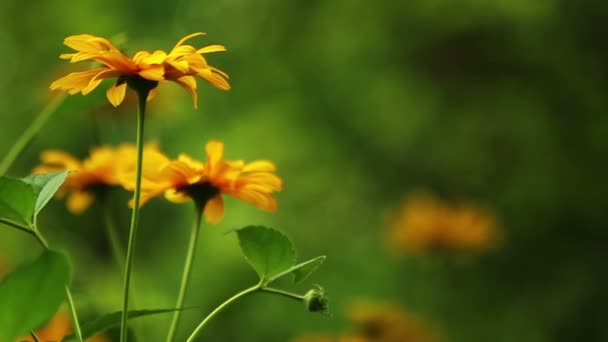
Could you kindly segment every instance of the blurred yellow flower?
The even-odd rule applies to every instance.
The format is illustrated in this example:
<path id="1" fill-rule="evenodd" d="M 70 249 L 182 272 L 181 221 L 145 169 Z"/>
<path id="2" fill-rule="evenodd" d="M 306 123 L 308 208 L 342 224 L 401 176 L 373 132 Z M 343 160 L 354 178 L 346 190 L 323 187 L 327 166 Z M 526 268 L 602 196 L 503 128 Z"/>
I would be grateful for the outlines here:
<path id="1" fill-rule="evenodd" d="M 351 305 L 348 309 L 348 316 L 359 335 L 366 337 L 368 341 L 377 342 L 435 342 L 440 340 L 439 335 L 436 330 L 431 327 L 421 319 L 415 315 L 404 311 L 400 306 L 390 303 L 382 304 L 360 301 Z"/>
<path id="2" fill-rule="evenodd" d="M 219 141 L 209 141 L 206 146 L 207 159 L 205 163 L 195 160 L 184 154 L 180 155 L 177 160 L 166 160 L 155 165 L 144 165 L 142 181 L 141 206 L 150 199 L 163 194 L 167 200 L 176 203 L 182 203 L 194 199 L 203 209 L 207 222 L 216 223 L 222 220 L 224 209 L 223 193 L 236 197 L 266 211 L 275 211 L 277 207 L 277 201 L 273 196 L 273 192 L 282 190 L 282 179 L 275 174 L 276 168 L 275 164 L 269 161 L 261 160 L 246 163 L 242 160 L 232 161 L 223 160 L 224 144 Z M 129 190 L 133 190 L 135 186 L 134 177 L 130 177 L 123 182 L 123 186 Z"/>
<path id="3" fill-rule="evenodd" d="M 425 322 L 416 316 L 403 310 L 400 306 L 393 304 L 375 303 L 364 301 L 358 301 L 347 308 L 347 316 L 353 326 L 354 334 L 342 335 L 338 337 L 323 336 L 299 337 L 291 341 L 293 342 L 436 342 L 440 340 L 439 333 Z"/>
<path id="4" fill-rule="evenodd" d="M 65 182 L 57 193 L 60 198 L 68 191 L 67 205 L 69 212 L 76 214 L 81 213 L 89 207 L 94 200 L 96 192 L 108 187 L 119 186 L 125 173 L 129 174 L 135 171 L 136 163 L 136 147 L 132 144 L 122 144 L 115 147 L 107 146 L 92 148 L 88 157 L 81 161 L 69 153 L 59 150 L 46 150 L 41 153 L 41 165 L 35 167 L 32 173 L 42 173 L 65 170 L 71 170 Z M 156 164 L 163 156 L 158 150 L 157 144 L 147 144 L 144 148 L 144 164 Z"/>
<path id="5" fill-rule="evenodd" d="M 408 198 L 400 209 L 389 231 L 389 240 L 399 251 L 422 252 L 439 250 L 482 251 L 494 247 L 498 241 L 499 235 L 497 219 L 489 210 L 473 204 L 468 203 L 454 204 L 442 202 L 430 194 L 426 193 L 418 193 Z"/>
<path id="6" fill-rule="evenodd" d="M 187 40 L 205 34 L 200 32 L 188 35 L 180 40 L 168 54 L 161 50 L 157 50 L 152 53 L 145 51 L 139 51 L 131 58 L 127 57 L 107 39 L 87 34 L 76 35 L 67 37 L 63 43 L 77 52 L 59 55 L 63 59 L 70 59 L 71 63 L 86 61 L 98 61 L 102 66 L 85 71 L 71 73 L 53 82 L 50 87 L 51 90 L 59 89 L 67 92 L 72 95 L 81 92 L 84 96 L 94 90 L 104 79 L 117 78 L 117 82 L 109 88 L 106 94 L 109 101 L 112 105 L 117 106 L 121 104 L 126 94 L 127 82 L 130 78 L 141 78 L 154 82 L 173 81 L 187 90 L 193 97 L 195 108 L 197 104 L 197 85 L 195 76 L 200 77 L 221 90 L 229 90 L 228 75 L 207 63 L 204 54 L 227 51 L 223 45 L 210 45 L 198 49 L 190 45 L 183 45 Z"/>
<path id="7" fill-rule="evenodd" d="M 44 327 L 36 331 L 36 334 L 40 340 L 42 342 L 60 341 L 65 337 L 72 333 L 72 325 L 71 318 L 67 311 L 61 309 Z M 88 342 L 110 342 L 110 340 L 101 335 L 96 336 L 85 340 Z M 34 340 L 30 334 L 15 340 L 15 342 L 34 342 Z"/>
<path id="8" fill-rule="evenodd" d="M 373 342 L 373 341 L 364 337 L 356 336 L 348 336 L 332 337 L 310 336 L 305 336 L 303 337 L 299 337 L 290 341 L 293 342 Z"/>

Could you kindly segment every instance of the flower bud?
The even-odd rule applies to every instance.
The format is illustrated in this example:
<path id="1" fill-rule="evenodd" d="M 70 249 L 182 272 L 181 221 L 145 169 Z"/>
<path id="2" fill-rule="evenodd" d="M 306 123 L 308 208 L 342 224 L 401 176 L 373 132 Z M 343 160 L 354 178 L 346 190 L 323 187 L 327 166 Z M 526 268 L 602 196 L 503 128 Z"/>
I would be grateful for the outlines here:
<path id="1" fill-rule="evenodd" d="M 315 285 L 313 289 L 309 290 L 304 296 L 304 303 L 308 311 L 313 312 L 319 312 L 324 314 L 328 314 L 328 302 L 329 300 L 327 296 L 327 291 L 323 288 L 321 286 Z"/>

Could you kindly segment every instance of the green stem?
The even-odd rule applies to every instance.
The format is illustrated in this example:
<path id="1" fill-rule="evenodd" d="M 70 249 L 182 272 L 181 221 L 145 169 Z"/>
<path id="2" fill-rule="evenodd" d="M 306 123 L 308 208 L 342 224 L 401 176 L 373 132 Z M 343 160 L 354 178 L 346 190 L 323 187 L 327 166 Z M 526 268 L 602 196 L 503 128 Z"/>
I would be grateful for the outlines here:
<path id="1" fill-rule="evenodd" d="M 130 286 L 131 272 L 139 220 L 141 183 L 143 152 L 143 140 L 145 112 L 146 101 L 149 90 L 146 91 L 137 91 L 138 99 L 137 127 L 136 146 L 137 150 L 136 179 L 134 193 L 134 206 L 133 206 L 127 251 L 125 266 L 123 294 L 123 300 L 121 324 L 120 338 L 120 342 L 127 342 L 129 292 Z"/>
<path id="2" fill-rule="evenodd" d="M 259 291 L 276 294 L 299 301 L 303 301 L 305 298 L 304 296 L 296 294 L 286 291 L 278 289 L 266 287 L 262 287 Z"/>
<path id="3" fill-rule="evenodd" d="M 40 339 L 34 331 L 31 331 L 30 334 L 35 342 L 41 342 Z"/>
<path id="4" fill-rule="evenodd" d="M 32 233 L 30 228 L 12 222 L 7 220 L 3 219 L 0 218 L 0 223 L 7 225 L 22 231 L 27 233 L 30 234 Z"/>
<path id="5" fill-rule="evenodd" d="M 73 298 L 70 290 L 67 284 L 65 285 L 66 299 L 70 308 L 74 330 L 79 342 L 83 342 L 83 338 L 77 313 Z M 43 248 L 48 250 L 49 248 L 48 244 L 46 240 L 37 229 L 37 227 L 35 227 L 28 232 L 32 234 L 43 247 Z"/>
<path id="6" fill-rule="evenodd" d="M 174 339 L 179 323 L 187 289 L 190 278 L 193 262 L 195 256 L 198 243 L 202 214 L 202 206 L 198 205 L 195 205 L 195 218 L 193 223 L 186 257 L 178 296 L 175 308 L 178 309 L 173 315 L 172 321 L 169 330 L 166 341 L 170 342 Z"/>
<path id="7" fill-rule="evenodd" d="M 121 242 L 119 236 L 116 226 L 113 219 L 110 206 L 108 201 L 104 199 L 103 207 L 104 215 L 104 219 L 106 228 L 106 232 L 110 245 L 110 247 L 115 264 L 116 263 L 121 275 L 124 274 L 125 260 L 125 252 Z"/>
<path id="8" fill-rule="evenodd" d="M 220 305 L 215 309 L 206 317 L 203 320 L 192 333 L 186 342 L 193 342 L 197 336 L 203 329 L 208 322 L 220 312 L 231 304 L 239 299 L 255 292 L 260 291 L 261 285 L 259 284 L 244 290 L 238 293 Z"/>
<path id="9" fill-rule="evenodd" d="M 65 99 L 68 95 L 59 95 L 51 101 L 45 107 L 25 130 L 13 145 L 7 153 L 0 163 L 0 175 L 4 175 L 8 170 L 16 159 L 27 145 L 35 136 L 46 123 L 51 116 Z"/>

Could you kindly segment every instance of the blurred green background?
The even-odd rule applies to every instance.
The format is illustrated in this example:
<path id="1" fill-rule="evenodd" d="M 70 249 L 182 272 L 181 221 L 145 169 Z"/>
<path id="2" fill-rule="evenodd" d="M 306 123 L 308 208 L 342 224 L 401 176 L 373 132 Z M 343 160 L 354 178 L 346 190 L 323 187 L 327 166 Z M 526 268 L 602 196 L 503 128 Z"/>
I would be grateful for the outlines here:
<path id="1" fill-rule="evenodd" d="M 234 236 L 224 234 L 228 229 L 254 223 L 275 227 L 289 234 L 302 259 L 326 253 L 328 260 L 314 276 L 294 290 L 304 292 L 315 282 L 330 290 L 332 318 L 308 313 L 298 303 L 261 294 L 230 308 L 210 324 L 200 341 L 287 341 L 302 334 L 335 335 L 352 329 L 344 310 L 356 298 L 395 302 L 433 323 L 446 341 L 608 341 L 608 289 L 606 213 L 608 134 L 608 49 L 605 44 L 608 3 L 600 1 L 534 0 L 391 1 L 347 0 L 293 2 L 273 0 L 167 1 L 30 1 L 0 0 L 0 151 L 3 155 L 49 100 L 48 84 L 63 73 L 87 68 L 83 65 L 69 66 L 57 56 L 69 49 L 61 44 L 66 35 L 86 33 L 110 37 L 125 33 L 127 54 L 140 50 L 170 49 L 181 36 L 203 30 L 208 36 L 192 42 L 197 46 L 215 43 L 227 45 L 229 52 L 210 56 L 209 62 L 230 74 L 233 91 L 221 92 L 199 80 L 199 110 L 193 110 L 190 96 L 175 84 L 162 84 L 158 98 L 149 107 L 146 140 L 157 140 L 170 156 L 183 152 L 202 159 L 206 140 L 223 139 L 228 159 L 274 159 L 285 182 L 277 214 L 264 213 L 247 204 L 229 198 L 224 220 L 217 226 L 204 225 L 187 304 L 197 307 L 184 313 L 182 328 L 188 332 L 216 305 L 257 279 L 239 253 Z M 491 207 L 500 219 L 505 238 L 500 249 L 478 255 L 463 264 L 445 255 L 436 258 L 398 257 L 386 245 L 385 234 L 392 213 L 407 193 L 420 188 L 430 189 L 444 198 L 467 198 Z M 63 201 L 54 201 L 38 222 L 51 244 L 68 251 L 74 263 L 76 301 L 88 317 L 120 309 L 122 284 L 111 260 L 98 203 L 81 216 L 68 215 Z M 135 263 L 135 303 L 142 308 L 171 308 L 175 299 L 193 213 L 191 205 L 176 205 L 155 199 L 144 207 Z M 115 110 L 105 102 L 103 88 L 88 97 L 71 96 L 8 172 L 23 177 L 38 163 L 38 153 L 47 148 L 61 148 L 83 158 L 91 145 L 133 141 L 135 133 L 134 97 Z M 35 258 L 38 248 L 29 236 L 0 226 L 0 256 L 14 265 Z M 169 324 L 169 315 L 143 319 L 137 325 L 141 341 L 161 341 Z M 130 211 L 126 206 L 128 194 L 116 190 L 112 203 L 126 241 Z"/>

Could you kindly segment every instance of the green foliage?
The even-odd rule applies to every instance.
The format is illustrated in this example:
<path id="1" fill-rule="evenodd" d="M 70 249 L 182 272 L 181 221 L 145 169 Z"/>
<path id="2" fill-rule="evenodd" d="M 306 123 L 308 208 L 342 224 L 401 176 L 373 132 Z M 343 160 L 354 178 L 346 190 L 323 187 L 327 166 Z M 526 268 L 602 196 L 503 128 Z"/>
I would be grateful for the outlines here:
<path id="1" fill-rule="evenodd" d="M 39 327 L 50 319 L 57 310 L 65 297 L 65 289 L 71 278 L 71 268 L 66 256 L 55 251 L 47 250 L 38 257 L 33 263 L 22 266 L 7 276 L 0 286 L 0 342 L 10 341 Z"/>
<path id="2" fill-rule="evenodd" d="M 51 199 L 65 181 L 70 171 L 60 171 L 58 172 L 53 172 L 42 174 L 36 174 L 23 178 L 24 181 L 32 185 L 37 197 L 36 200 L 34 215 L 38 215 L 40 211 Z"/>
<path id="3" fill-rule="evenodd" d="M 20 225 L 31 227 L 33 220 L 34 209 L 36 204 L 36 195 L 32 186 L 22 180 L 3 176 L 4 177 L 0 177 L 0 219 L 1 219 Z"/>
<path id="4" fill-rule="evenodd" d="M 282 233 L 274 229 L 262 226 L 249 226 L 236 231 L 241 249 L 247 260 L 257 273 L 260 278 L 261 285 L 266 285 L 274 281 L 287 274 L 294 273 L 294 283 L 301 282 L 317 269 L 324 260 L 326 256 L 320 256 L 305 262 L 295 265 L 296 261 L 296 255 L 294 247 L 288 238 Z"/>
<path id="5" fill-rule="evenodd" d="M 320 256 L 309 260 L 293 266 L 286 270 L 276 275 L 269 280 L 269 283 L 289 273 L 292 273 L 294 277 L 293 282 L 297 284 L 305 280 L 309 276 L 323 263 L 327 256 Z"/>
<path id="6" fill-rule="evenodd" d="M 44 206 L 46 205 L 66 179 L 69 171 L 62 171 L 43 174 L 32 175 L 22 179 L 6 177 L 0 177 L 0 219 L 28 228 L 33 228 L 36 217 Z"/>
<path id="7" fill-rule="evenodd" d="M 94 336 L 120 324 L 122 312 L 118 310 L 117 312 L 109 313 L 94 320 L 81 325 L 81 330 L 83 338 L 89 338 Z M 130 310 L 128 314 L 128 319 L 131 320 L 135 318 L 172 312 L 181 310 L 183 309 L 157 309 L 155 310 Z M 78 341 L 76 335 L 72 334 L 63 339 L 63 342 L 74 342 Z"/>

